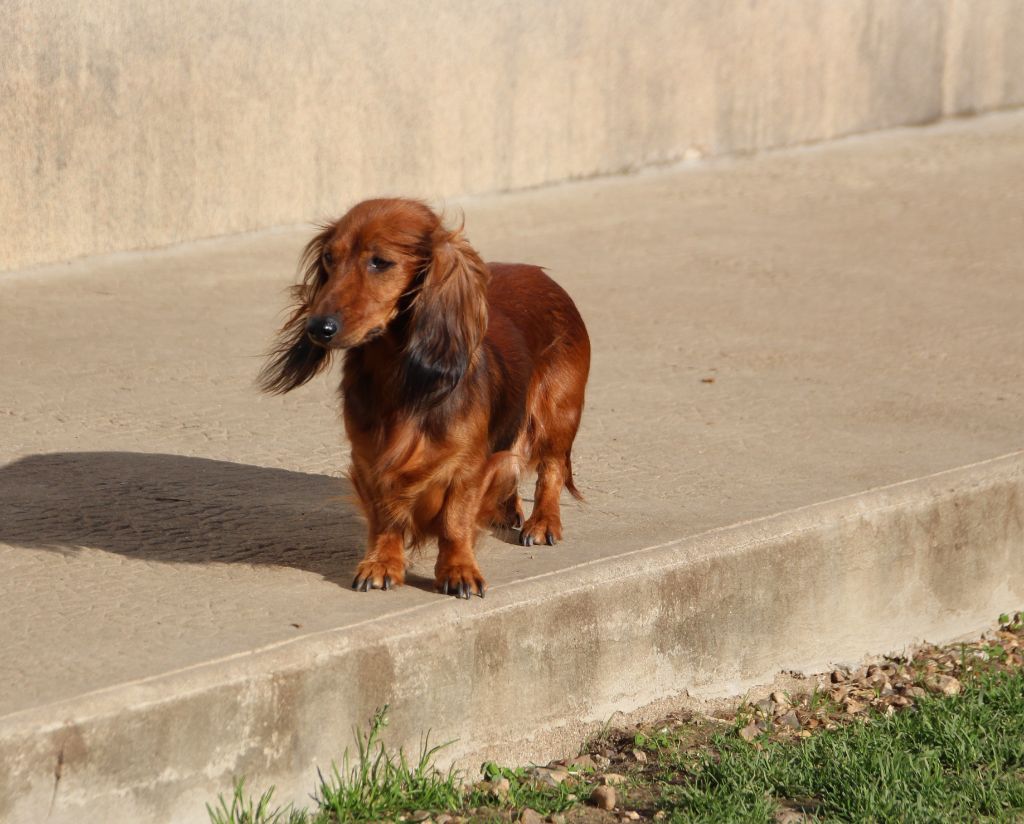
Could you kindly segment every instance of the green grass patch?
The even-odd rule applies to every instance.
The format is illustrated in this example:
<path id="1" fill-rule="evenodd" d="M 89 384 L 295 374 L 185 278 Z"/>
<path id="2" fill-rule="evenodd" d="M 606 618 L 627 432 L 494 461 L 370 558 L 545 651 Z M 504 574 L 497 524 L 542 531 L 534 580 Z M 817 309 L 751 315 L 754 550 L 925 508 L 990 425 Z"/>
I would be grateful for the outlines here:
<path id="1" fill-rule="evenodd" d="M 467 788 L 462 774 L 452 769 L 441 771 L 435 767 L 435 758 L 448 743 L 430 746 L 428 737 L 424 738 L 415 760 L 409 760 L 403 750 L 392 751 L 382 743 L 381 734 L 387 724 L 387 706 L 373 716 L 366 732 L 355 730 L 356 752 L 352 757 L 346 749 L 340 766 L 335 763 L 327 775 L 320 771 L 318 786 L 312 797 L 316 808 L 307 810 L 273 806 L 274 787 L 257 798 L 246 795 L 244 781 L 238 779 L 230 800 L 220 796 L 216 806 L 206 805 L 211 824 L 334 824 L 396 820 L 400 817 L 423 819 L 426 813 L 453 812 L 472 816 L 477 820 L 488 820 L 487 809 L 531 808 L 543 815 L 566 810 L 578 801 L 568 784 L 552 787 L 535 781 L 527 769 L 509 769 L 490 763 L 483 765 L 484 781 Z"/>
<path id="2" fill-rule="evenodd" d="M 980 675 L 959 696 L 925 698 L 912 710 L 818 734 L 799 742 L 774 742 L 751 745 L 732 735 L 714 736 L 711 747 L 693 754 L 661 747 L 654 774 L 650 776 L 656 807 L 665 811 L 672 822 L 773 822 L 779 809 L 790 808 L 824 822 L 891 822 L 1022 821 L 1024 812 L 1024 673 Z"/>

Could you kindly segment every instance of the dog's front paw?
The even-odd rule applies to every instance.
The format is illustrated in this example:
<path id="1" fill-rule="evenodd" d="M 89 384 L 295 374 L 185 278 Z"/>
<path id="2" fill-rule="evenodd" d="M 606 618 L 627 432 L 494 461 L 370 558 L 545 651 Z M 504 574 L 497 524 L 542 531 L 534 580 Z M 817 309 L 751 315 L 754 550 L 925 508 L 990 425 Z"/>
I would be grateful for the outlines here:
<path id="1" fill-rule="evenodd" d="M 545 543 L 551 547 L 562 539 L 562 529 L 560 519 L 556 516 L 546 516 L 535 512 L 526 522 L 523 526 L 519 537 L 520 545 L 525 546 L 531 546 Z"/>
<path id="2" fill-rule="evenodd" d="M 371 561 L 364 560 L 359 564 L 352 585 L 352 589 L 365 592 L 371 589 L 377 589 L 388 590 L 403 584 L 405 571 L 402 563 L 393 561 L 389 562 Z"/>
<path id="3" fill-rule="evenodd" d="M 475 594 L 483 599 L 487 586 L 476 563 L 452 563 L 435 569 L 435 588 L 440 592 L 465 599 Z"/>

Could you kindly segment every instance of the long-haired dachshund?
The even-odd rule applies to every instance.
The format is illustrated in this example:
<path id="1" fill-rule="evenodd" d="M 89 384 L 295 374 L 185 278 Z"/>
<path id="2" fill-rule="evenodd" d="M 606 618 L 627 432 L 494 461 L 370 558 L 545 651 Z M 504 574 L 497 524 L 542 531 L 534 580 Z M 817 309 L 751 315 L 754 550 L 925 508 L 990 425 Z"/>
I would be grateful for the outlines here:
<path id="1" fill-rule="evenodd" d="M 354 589 L 389 588 L 404 583 L 406 547 L 436 536 L 439 544 L 434 583 L 444 593 L 484 596 L 486 585 L 475 559 L 474 547 L 479 528 L 489 523 L 520 528 L 520 544 L 553 543 L 562 538 L 559 499 L 563 485 L 579 499 L 572 475 L 571 449 L 581 418 L 590 361 L 590 341 L 575 303 L 539 266 L 483 262 L 461 231 L 445 228 L 440 217 L 421 202 L 402 199 L 365 200 L 315 236 L 304 250 L 302 281 L 293 288 L 295 305 L 259 378 L 263 390 L 281 394 L 302 385 L 327 366 L 334 352 L 345 351 L 341 387 L 345 428 L 352 447 L 351 481 L 369 525 L 368 547 L 352 585 Z M 520 468 L 536 469 L 538 476 L 533 512 L 525 523 L 516 485 Z"/>

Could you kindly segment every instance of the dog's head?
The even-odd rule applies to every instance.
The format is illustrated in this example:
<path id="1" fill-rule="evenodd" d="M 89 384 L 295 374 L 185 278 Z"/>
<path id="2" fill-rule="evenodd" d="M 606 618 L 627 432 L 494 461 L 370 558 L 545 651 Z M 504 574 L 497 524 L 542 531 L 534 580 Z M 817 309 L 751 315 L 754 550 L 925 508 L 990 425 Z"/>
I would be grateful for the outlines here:
<path id="1" fill-rule="evenodd" d="M 308 244 L 302 256 L 302 281 L 293 288 L 295 308 L 279 335 L 278 342 L 259 377 L 263 390 L 281 394 L 304 384 L 327 365 L 333 352 L 358 347 L 387 334 L 401 347 L 404 390 L 411 399 L 447 394 L 463 376 L 487 328 L 487 269 L 459 230 L 447 230 L 437 214 L 420 202 L 402 199 L 379 199 L 360 202 L 338 221 L 325 226 Z"/>

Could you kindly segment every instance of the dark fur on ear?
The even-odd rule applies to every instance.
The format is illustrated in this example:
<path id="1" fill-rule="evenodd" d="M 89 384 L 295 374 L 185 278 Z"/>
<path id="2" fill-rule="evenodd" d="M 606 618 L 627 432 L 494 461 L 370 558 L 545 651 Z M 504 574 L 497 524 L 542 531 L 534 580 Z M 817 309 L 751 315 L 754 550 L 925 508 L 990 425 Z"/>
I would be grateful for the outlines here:
<path id="1" fill-rule="evenodd" d="M 330 350 L 312 343 L 305 331 L 309 309 L 319 290 L 327 282 L 328 276 L 323 264 L 324 245 L 334 231 L 334 225 L 327 225 L 306 245 L 300 260 L 301 281 L 290 289 L 294 305 L 291 314 L 279 332 L 276 343 L 268 355 L 268 360 L 259 373 L 258 384 L 263 391 L 273 394 L 283 394 L 304 384 L 325 368 L 330 362 Z"/>
<path id="2" fill-rule="evenodd" d="M 433 235 L 429 259 L 422 273 L 418 290 L 412 299 L 408 341 L 405 350 L 402 385 L 406 403 L 413 407 L 428 408 L 443 400 L 455 387 L 466 373 L 485 335 L 488 321 L 486 296 L 489 272 L 477 253 L 463 236 L 461 228 L 451 231 L 440 227 Z"/>

